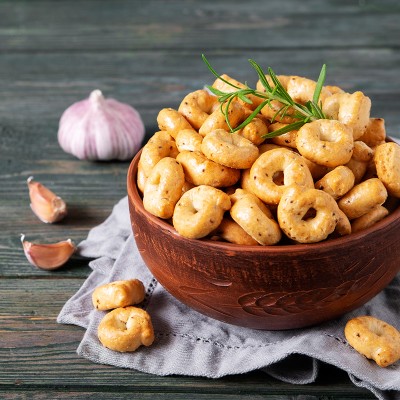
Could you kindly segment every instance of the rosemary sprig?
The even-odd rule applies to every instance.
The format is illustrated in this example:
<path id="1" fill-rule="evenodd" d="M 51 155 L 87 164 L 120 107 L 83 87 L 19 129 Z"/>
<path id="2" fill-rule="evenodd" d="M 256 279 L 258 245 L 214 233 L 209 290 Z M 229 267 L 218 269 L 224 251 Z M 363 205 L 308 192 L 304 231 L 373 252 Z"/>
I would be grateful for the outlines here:
<path id="1" fill-rule="evenodd" d="M 243 89 L 222 78 L 211 65 L 203 53 L 202 58 L 208 68 L 214 76 L 235 89 L 233 92 L 224 92 L 210 86 L 206 86 L 218 99 L 221 104 L 221 108 L 231 132 L 235 132 L 243 128 L 253 120 L 259 113 L 263 107 L 268 106 L 272 108 L 271 101 L 276 100 L 282 104 L 282 105 L 276 112 L 272 119 L 273 122 L 278 116 L 282 118 L 287 115 L 289 110 L 291 110 L 290 117 L 296 120 L 296 121 L 263 136 L 263 138 L 269 138 L 282 135 L 293 130 L 297 130 L 306 123 L 319 119 L 325 119 L 326 117 L 323 112 L 319 100 L 326 76 L 326 64 L 323 65 L 320 73 L 312 99 L 304 105 L 294 101 L 280 82 L 272 69 L 268 67 L 268 73 L 273 83 L 273 87 L 269 83 L 262 68 L 252 59 L 248 60 L 257 73 L 261 83 L 265 89 L 264 93 L 251 88 L 246 84 Z M 246 96 L 251 95 L 264 99 L 260 105 L 249 115 L 245 121 L 233 129 L 230 124 L 228 111 L 229 106 L 233 100 L 239 99 L 252 105 L 252 101 Z M 227 106 L 223 107 L 224 103 Z"/>

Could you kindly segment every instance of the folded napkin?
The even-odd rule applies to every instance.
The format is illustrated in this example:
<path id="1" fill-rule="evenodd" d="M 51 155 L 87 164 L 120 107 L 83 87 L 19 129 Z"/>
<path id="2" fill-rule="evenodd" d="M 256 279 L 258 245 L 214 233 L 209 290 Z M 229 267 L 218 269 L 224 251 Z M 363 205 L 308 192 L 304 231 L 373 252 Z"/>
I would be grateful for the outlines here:
<path id="1" fill-rule="evenodd" d="M 78 354 L 94 362 L 134 369 L 153 374 L 162 375 L 176 374 L 217 378 L 226 375 L 239 374 L 259 369 L 280 380 L 297 384 L 312 383 L 317 377 L 319 360 L 345 370 L 355 385 L 369 389 L 380 399 L 400 399 L 400 362 L 386 368 L 381 368 L 352 349 L 345 340 L 343 330 L 348 319 L 360 315 L 373 315 L 399 328 L 400 314 L 400 273 L 387 288 L 362 307 L 335 320 L 310 328 L 282 331 L 261 331 L 234 326 L 207 317 L 187 307 L 171 296 L 150 273 L 140 256 L 131 231 L 127 198 L 123 198 L 114 208 L 112 213 L 105 222 L 90 231 L 87 239 L 78 245 L 79 255 L 95 259 L 88 264 L 93 270 L 78 292 L 65 304 L 58 317 L 58 323 L 74 324 L 87 329 L 77 350 Z M 112 281 L 138 278 L 144 283 L 146 290 L 145 300 L 140 306 L 147 310 L 153 321 L 156 339 L 150 347 L 141 347 L 133 353 L 121 353 L 112 351 L 102 346 L 97 337 L 97 327 L 105 312 L 94 310 L 91 300 L 92 291 L 99 285 Z"/>

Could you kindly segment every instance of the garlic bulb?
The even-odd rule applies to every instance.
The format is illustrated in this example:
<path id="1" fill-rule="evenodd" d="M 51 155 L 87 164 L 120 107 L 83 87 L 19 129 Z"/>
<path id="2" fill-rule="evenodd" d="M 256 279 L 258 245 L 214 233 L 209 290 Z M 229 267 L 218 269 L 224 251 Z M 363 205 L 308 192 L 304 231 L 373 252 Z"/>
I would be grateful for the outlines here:
<path id="1" fill-rule="evenodd" d="M 75 103 L 66 109 L 60 119 L 58 135 L 58 140 L 61 147 L 65 152 L 75 155 L 78 159 L 93 160 L 130 160 L 140 148 L 145 132 L 144 125 L 139 114 L 133 107 L 111 98 L 105 99 L 100 90 L 94 90 L 87 99 Z"/>

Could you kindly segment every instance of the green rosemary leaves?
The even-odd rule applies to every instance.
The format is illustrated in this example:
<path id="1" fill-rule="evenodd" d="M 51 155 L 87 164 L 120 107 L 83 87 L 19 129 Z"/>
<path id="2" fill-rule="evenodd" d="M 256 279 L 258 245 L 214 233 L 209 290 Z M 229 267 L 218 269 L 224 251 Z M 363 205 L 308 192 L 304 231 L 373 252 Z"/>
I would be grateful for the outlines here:
<path id="1" fill-rule="evenodd" d="M 278 101 L 280 105 L 272 119 L 272 123 L 278 115 L 282 119 L 290 112 L 290 117 L 296 121 L 267 134 L 262 138 L 269 138 L 281 135 L 293 130 L 297 130 L 306 123 L 319 119 L 325 119 L 326 117 L 323 112 L 319 100 L 326 76 L 326 64 L 323 65 L 313 95 L 313 99 L 303 104 L 294 101 L 283 86 L 272 69 L 268 67 L 268 73 L 273 85 L 269 83 L 263 70 L 253 59 L 248 60 L 257 73 L 260 81 L 266 92 L 258 91 L 247 86 L 241 88 L 226 80 L 217 73 L 203 54 L 202 58 L 205 63 L 214 76 L 235 89 L 231 92 L 227 93 L 207 85 L 207 87 L 218 99 L 221 104 L 221 110 L 224 114 L 231 132 L 235 132 L 243 128 L 253 120 L 265 106 L 272 108 L 271 101 Z M 233 129 L 229 122 L 228 111 L 230 103 L 236 99 L 239 99 L 246 103 L 252 104 L 252 101 L 246 96 L 251 95 L 264 99 L 246 119 L 243 123 Z"/>

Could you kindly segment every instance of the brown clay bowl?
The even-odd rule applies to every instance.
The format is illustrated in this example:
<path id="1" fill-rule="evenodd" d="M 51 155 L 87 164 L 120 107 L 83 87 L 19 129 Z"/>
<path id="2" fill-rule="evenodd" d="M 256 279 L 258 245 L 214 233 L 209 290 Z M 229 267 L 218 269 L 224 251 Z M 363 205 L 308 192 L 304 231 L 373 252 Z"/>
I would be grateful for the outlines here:
<path id="1" fill-rule="evenodd" d="M 137 245 L 144 261 L 154 276 L 168 292 L 183 303 L 195 310 L 212 318 L 232 324 L 250 328 L 273 330 L 299 328 L 312 325 L 335 318 L 364 304 L 382 290 L 395 276 L 400 269 L 400 208 L 395 209 L 390 215 L 370 228 L 348 236 L 308 245 L 244 246 L 208 240 L 193 240 L 182 237 L 166 222 L 148 213 L 144 208 L 135 182 L 140 152 L 131 163 L 127 177 L 127 185 L 131 223 Z"/>

